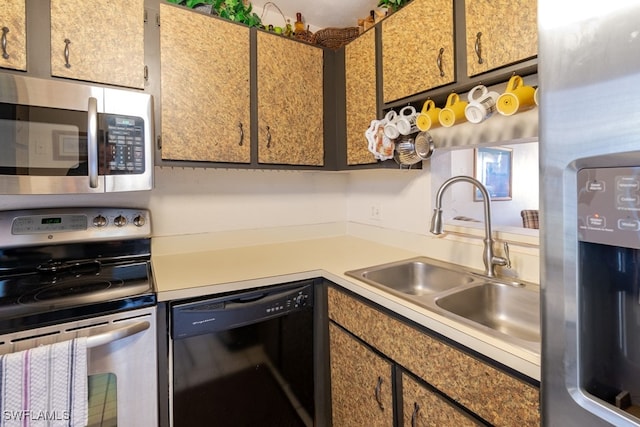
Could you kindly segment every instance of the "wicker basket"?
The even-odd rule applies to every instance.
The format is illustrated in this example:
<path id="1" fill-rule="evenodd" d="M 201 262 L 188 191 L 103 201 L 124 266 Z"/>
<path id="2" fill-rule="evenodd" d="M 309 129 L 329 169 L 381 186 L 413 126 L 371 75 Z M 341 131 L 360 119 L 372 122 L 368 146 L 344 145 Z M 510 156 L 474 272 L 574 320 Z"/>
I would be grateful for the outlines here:
<path id="1" fill-rule="evenodd" d="M 303 31 L 301 32 L 296 32 L 294 35 L 295 39 L 303 41 L 310 43 L 313 43 L 314 34 L 310 31 Z"/>
<path id="2" fill-rule="evenodd" d="M 358 27 L 348 27 L 346 28 L 325 28 L 317 31 L 313 36 L 312 43 L 321 46 L 333 49 L 337 49 L 347 44 L 359 36 L 360 32 Z"/>

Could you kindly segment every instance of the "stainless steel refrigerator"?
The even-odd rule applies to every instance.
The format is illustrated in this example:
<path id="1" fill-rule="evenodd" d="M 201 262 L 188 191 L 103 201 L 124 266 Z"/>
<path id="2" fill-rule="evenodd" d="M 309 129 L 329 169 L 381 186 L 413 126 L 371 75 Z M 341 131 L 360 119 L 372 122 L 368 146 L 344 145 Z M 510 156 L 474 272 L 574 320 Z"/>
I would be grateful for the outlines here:
<path id="1" fill-rule="evenodd" d="M 569 426 L 640 425 L 640 1 L 539 0 L 539 90 L 541 185 L 541 271 L 543 335 L 542 358 L 542 400 L 543 422 L 546 426 Z"/>

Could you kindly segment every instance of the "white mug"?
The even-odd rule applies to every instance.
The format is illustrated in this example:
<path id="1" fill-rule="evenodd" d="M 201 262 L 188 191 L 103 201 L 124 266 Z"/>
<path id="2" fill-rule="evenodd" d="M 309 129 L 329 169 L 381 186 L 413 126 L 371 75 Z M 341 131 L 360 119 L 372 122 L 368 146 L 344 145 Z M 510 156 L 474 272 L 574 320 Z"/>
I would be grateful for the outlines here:
<path id="1" fill-rule="evenodd" d="M 393 140 L 399 137 L 400 133 L 396 125 L 397 124 L 398 116 L 394 110 L 390 110 L 385 116 L 384 133 L 388 138 Z"/>
<path id="2" fill-rule="evenodd" d="M 400 112 L 400 114 L 395 123 L 396 127 L 400 134 L 405 135 L 409 135 L 415 133 L 419 130 L 417 126 L 416 122 L 418 115 L 416 109 L 412 106 L 405 106 Z"/>
<path id="3" fill-rule="evenodd" d="M 483 85 L 477 85 L 468 94 L 468 104 L 465 108 L 465 116 L 470 123 L 480 123 L 492 116 L 497 109 L 496 104 L 499 97 L 498 92 L 490 91 Z"/>

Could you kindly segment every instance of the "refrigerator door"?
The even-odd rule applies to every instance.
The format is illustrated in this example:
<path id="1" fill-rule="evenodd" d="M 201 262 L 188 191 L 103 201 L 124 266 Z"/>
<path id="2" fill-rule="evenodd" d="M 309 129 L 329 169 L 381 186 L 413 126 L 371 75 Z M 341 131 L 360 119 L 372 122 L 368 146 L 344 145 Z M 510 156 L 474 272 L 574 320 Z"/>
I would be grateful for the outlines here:
<path id="1" fill-rule="evenodd" d="M 640 166 L 640 2 L 614 0 L 599 2 L 539 0 L 540 157 L 541 219 L 541 274 L 543 331 L 542 364 L 542 394 L 543 424 L 549 426 L 571 426 L 640 425 L 640 420 L 585 392 L 585 379 L 581 378 L 581 344 L 579 331 L 586 326 L 581 322 L 589 316 L 588 309 L 583 310 L 578 266 L 579 262 L 577 179 L 578 170 L 586 168 L 625 167 Z"/>

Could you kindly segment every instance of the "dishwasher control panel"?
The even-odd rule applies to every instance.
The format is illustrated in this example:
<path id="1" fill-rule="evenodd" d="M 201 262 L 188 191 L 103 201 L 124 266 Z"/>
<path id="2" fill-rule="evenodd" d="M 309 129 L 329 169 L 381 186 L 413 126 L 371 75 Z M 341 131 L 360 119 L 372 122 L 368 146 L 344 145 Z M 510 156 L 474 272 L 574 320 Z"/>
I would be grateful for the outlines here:
<path id="1" fill-rule="evenodd" d="M 313 310 L 314 298 L 315 280 L 310 280 L 256 289 L 206 298 L 173 303 L 171 310 L 171 322 L 172 336 L 174 340 L 202 334 L 226 330 L 259 322 L 303 310 Z"/>

